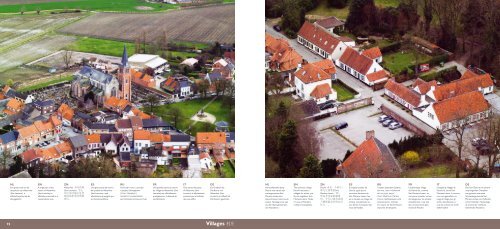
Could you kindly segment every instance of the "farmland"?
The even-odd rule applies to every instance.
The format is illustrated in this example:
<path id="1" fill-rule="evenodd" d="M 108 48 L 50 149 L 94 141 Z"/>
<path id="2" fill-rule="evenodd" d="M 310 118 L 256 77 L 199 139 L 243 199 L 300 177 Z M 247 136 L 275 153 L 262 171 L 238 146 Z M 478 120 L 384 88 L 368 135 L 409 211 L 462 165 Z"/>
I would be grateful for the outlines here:
<path id="1" fill-rule="evenodd" d="M 96 11 L 131 12 L 138 12 L 146 10 L 149 11 L 160 11 L 178 8 L 178 6 L 169 4 L 149 3 L 145 1 L 131 0 L 122 0 L 118 1 L 114 0 L 74 0 L 70 1 L 54 0 L 31 0 L 25 1 L 21 4 L 16 0 L 0 0 L 0 13 L 17 13 L 21 11 L 21 9 L 27 12 L 40 10 L 44 11 L 70 9 L 76 9 Z"/>
<path id="2" fill-rule="evenodd" d="M 132 42 L 145 35 L 148 42 L 158 39 L 165 31 L 167 35 L 167 39 L 181 41 L 189 41 L 205 43 L 213 43 L 218 42 L 222 43 L 233 44 L 235 40 L 235 24 L 234 20 L 235 16 L 235 8 L 234 4 L 222 5 L 174 11 L 167 13 L 159 14 L 131 14 L 109 13 L 98 13 L 70 25 L 60 30 L 61 32 L 76 35 L 117 40 L 126 40 Z"/>

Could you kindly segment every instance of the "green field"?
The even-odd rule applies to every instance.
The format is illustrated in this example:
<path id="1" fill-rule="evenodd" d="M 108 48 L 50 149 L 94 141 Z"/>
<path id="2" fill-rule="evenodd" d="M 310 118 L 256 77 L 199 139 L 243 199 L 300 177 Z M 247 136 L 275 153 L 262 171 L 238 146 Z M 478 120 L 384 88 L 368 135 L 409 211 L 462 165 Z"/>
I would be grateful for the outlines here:
<path id="1" fill-rule="evenodd" d="M 346 19 L 349 13 L 349 6 L 350 0 L 349 2 L 346 7 L 345 7 L 341 9 L 334 8 L 329 6 L 328 1 L 324 0 L 316 7 L 316 8 L 306 13 L 306 14 L 310 15 L 329 16 L 335 16 L 340 19 Z M 388 6 L 396 7 L 399 5 L 400 1 L 398 0 L 375 0 L 375 5 L 379 7 L 390 7 Z"/>
<path id="2" fill-rule="evenodd" d="M 182 102 L 175 103 L 159 106 L 153 108 L 153 113 L 160 117 L 164 120 L 169 121 L 173 126 L 172 118 L 168 114 L 169 109 L 175 107 L 181 110 L 183 118 L 179 122 L 177 128 L 181 130 L 186 130 L 193 121 L 189 119 L 194 115 L 212 99 L 206 98 L 208 99 L 199 99 Z M 215 116 L 217 121 L 230 121 L 231 112 L 228 107 L 224 106 L 221 99 L 215 99 L 204 111 Z M 212 124 L 206 124 L 201 122 L 197 122 L 190 131 L 191 134 L 195 134 L 196 132 L 213 131 L 216 127 Z M 144 107 L 144 110 L 149 112 L 149 107 Z"/>
<path id="3" fill-rule="evenodd" d="M 115 56 L 119 57 L 122 56 L 124 43 L 127 47 L 127 51 L 130 56 L 135 54 L 135 45 L 134 43 L 119 41 L 105 39 L 101 39 L 88 37 L 78 37 L 78 40 L 65 48 L 69 50 L 82 52 L 93 53 L 104 55 Z M 185 58 L 195 57 L 199 54 L 189 52 L 171 51 L 172 57 L 181 57 L 183 61 Z M 185 42 L 179 42 L 181 43 L 200 48 L 201 49 L 209 46 L 201 43 Z"/>
<path id="4" fill-rule="evenodd" d="M 416 54 L 418 58 L 418 62 L 424 62 L 431 59 L 431 57 L 422 53 L 411 50 L 412 51 L 404 50 L 406 51 L 401 51 L 387 54 L 383 56 L 383 66 L 392 73 L 395 74 L 399 74 L 404 70 L 410 66 L 415 64 L 415 54 Z"/>
<path id="5" fill-rule="evenodd" d="M 18 13 L 22 9 L 26 12 L 41 10 L 44 11 L 56 10 L 71 9 L 76 9 L 96 11 L 109 11 L 132 12 L 140 12 L 159 11 L 178 8 L 178 6 L 170 4 L 150 3 L 140 0 L 122 0 L 118 1 L 114 0 L 85 0 L 63 1 L 53 0 L 55 1 L 41 3 L 19 4 L 4 5 L 0 6 L 0 13 Z M 142 10 L 137 7 L 149 7 L 148 10 Z"/>
<path id="6" fill-rule="evenodd" d="M 117 57 L 122 56 L 124 43 L 127 47 L 127 51 L 129 55 L 133 55 L 135 52 L 135 44 L 127 42 L 118 41 L 102 39 L 93 38 L 85 37 L 78 37 L 78 40 L 65 48 L 69 50 L 83 52 L 100 54 L 104 55 L 117 56 Z"/>
<path id="7" fill-rule="evenodd" d="M 447 164 L 443 165 L 438 165 L 430 167 L 414 169 L 411 169 L 404 172 L 401 176 L 401 177 L 410 178 L 455 178 L 455 167 L 451 165 L 445 165 Z"/>
<path id="8" fill-rule="evenodd" d="M 60 77 L 56 79 L 51 80 L 37 84 L 28 86 L 26 87 L 21 88 L 17 91 L 22 92 L 31 91 L 47 87 L 48 86 L 64 82 L 68 82 L 72 80 L 73 78 L 73 76 L 69 75 L 68 76 Z"/>
<path id="9" fill-rule="evenodd" d="M 337 93 L 337 100 L 341 102 L 344 101 L 349 100 L 354 98 L 355 94 L 355 93 L 351 91 L 351 90 L 340 83 L 334 83 L 333 82 L 332 87 Z"/>

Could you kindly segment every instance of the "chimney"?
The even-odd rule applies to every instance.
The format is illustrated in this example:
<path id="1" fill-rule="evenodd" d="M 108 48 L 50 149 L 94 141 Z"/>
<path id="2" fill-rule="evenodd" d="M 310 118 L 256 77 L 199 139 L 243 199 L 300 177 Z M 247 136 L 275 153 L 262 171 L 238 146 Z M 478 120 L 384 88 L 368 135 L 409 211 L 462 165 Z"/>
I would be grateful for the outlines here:
<path id="1" fill-rule="evenodd" d="M 366 131 L 366 140 L 370 140 L 368 139 L 373 138 L 375 137 L 375 131 L 373 130 L 369 130 L 371 131 Z"/>

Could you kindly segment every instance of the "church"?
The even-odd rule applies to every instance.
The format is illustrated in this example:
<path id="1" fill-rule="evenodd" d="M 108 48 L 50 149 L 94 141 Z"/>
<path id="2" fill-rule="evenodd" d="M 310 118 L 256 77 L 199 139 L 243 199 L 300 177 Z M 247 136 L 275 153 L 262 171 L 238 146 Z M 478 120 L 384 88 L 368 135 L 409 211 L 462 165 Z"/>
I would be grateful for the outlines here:
<path id="1" fill-rule="evenodd" d="M 98 104 L 102 105 L 109 97 L 115 97 L 129 101 L 131 100 L 131 73 L 126 46 L 125 45 L 120 65 L 116 77 L 112 75 L 102 72 L 89 66 L 82 67 L 78 72 L 74 73 L 73 80 L 71 84 L 71 96 L 87 104 L 91 101 L 94 104 Z"/>

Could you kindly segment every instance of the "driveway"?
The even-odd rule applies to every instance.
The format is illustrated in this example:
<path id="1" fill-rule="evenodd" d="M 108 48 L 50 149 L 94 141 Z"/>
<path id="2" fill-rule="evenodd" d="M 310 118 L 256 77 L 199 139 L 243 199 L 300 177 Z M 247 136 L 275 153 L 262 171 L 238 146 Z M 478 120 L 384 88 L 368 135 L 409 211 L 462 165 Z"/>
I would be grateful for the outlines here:
<path id="1" fill-rule="evenodd" d="M 331 159 L 336 159 L 343 160 L 343 159 L 348 149 L 349 150 L 353 151 L 356 147 L 340 136 L 337 133 L 330 129 L 326 129 L 319 132 L 319 136 L 322 140 L 322 145 L 318 156 L 320 160 Z"/>

